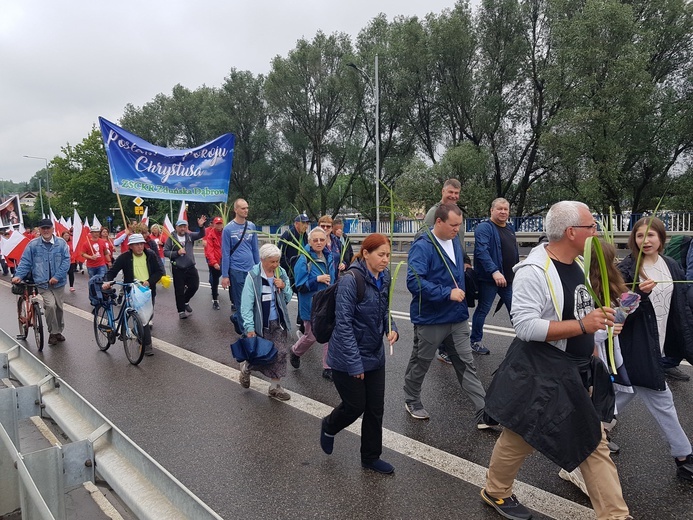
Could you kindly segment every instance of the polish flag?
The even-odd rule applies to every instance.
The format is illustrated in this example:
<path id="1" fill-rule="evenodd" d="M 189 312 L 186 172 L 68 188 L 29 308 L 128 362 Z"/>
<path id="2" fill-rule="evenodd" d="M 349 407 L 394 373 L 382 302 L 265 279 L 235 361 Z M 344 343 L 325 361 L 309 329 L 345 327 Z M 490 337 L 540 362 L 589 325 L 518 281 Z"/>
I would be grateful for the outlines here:
<path id="1" fill-rule="evenodd" d="M 95 213 L 93 218 L 92 225 L 93 226 L 98 226 L 99 228 L 99 230 L 102 226 L 100 222 L 96 216 Z"/>
<path id="2" fill-rule="evenodd" d="M 145 207 L 145 208 L 141 221 L 141 223 L 145 225 L 145 226 L 149 226 L 148 207 Z"/>
<path id="3" fill-rule="evenodd" d="M 166 214 L 163 225 L 161 231 L 161 236 L 162 234 L 161 241 L 164 245 L 168 238 L 172 235 L 174 231 L 174 227 L 171 222 L 169 218 L 168 214 Z"/>
<path id="4" fill-rule="evenodd" d="M 25 249 L 30 240 L 20 232 L 13 230 L 9 238 L 2 241 L 2 245 L 1 252 L 4 257 L 14 261 L 17 265 Z"/>
<path id="5" fill-rule="evenodd" d="M 69 229 L 65 227 L 55 215 L 51 208 L 50 210 L 50 218 L 53 223 L 54 227 L 54 235 L 60 237 L 64 231 L 69 231 Z"/>
<path id="6" fill-rule="evenodd" d="M 178 216 L 177 221 L 180 220 L 188 220 L 187 215 L 187 206 L 184 200 L 183 200 L 181 204 L 181 207 Z"/>
<path id="7" fill-rule="evenodd" d="M 83 225 L 81 219 L 78 214 L 77 210 L 75 208 L 73 218 L 73 233 L 72 240 L 71 244 L 73 252 L 77 251 L 77 245 L 80 241 L 83 233 Z"/>

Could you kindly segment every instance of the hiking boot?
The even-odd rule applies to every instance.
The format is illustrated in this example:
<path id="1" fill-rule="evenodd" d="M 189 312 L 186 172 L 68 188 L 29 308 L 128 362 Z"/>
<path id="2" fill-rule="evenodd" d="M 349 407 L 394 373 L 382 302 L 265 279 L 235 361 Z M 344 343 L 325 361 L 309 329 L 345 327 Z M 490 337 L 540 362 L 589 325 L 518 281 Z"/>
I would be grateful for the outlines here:
<path id="1" fill-rule="evenodd" d="M 247 371 L 247 362 L 242 362 L 240 366 L 239 373 L 239 381 L 242 387 L 246 389 L 250 387 L 250 371 Z M 270 393 L 271 396 L 271 390 Z"/>
<path id="2" fill-rule="evenodd" d="M 186 312 L 184 311 L 178 313 L 179 319 L 186 319 L 188 316 Z"/>
<path id="3" fill-rule="evenodd" d="M 189 304 L 190 303 L 186 303 L 185 306 L 185 310 L 188 314 L 192 314 L 193 312 L 193 310 Z"/>
<path id="4" fill-rule="evenodd" d="M 585 495 L 589 496 L 584 479 L 584 478 L 579 467 L 571 472 L 567 472 L 567 471 L 561 468 L 559 472 L 559 477 L 566 481 L 570 482 L 579 488 Z"/>
<path id="5" fill-rule="evenodd" d="M 298 369 L 300 366 L 301 361 L 300 357 L 293 352 L 293 350 L 290 350 L 290 363 L 293 368 Z"/>
<path id="6" fill-rule="evenodd" d="M 57 345 L 58 341 L 55 335 L 53 334 L 49 334 L 48 343 L 50 345 Z"/>
<path id="7" fill-rule="evenodd" d="M 320 442 L 321 448 L 323 452 L 329 455 L 333 452 L 334 439 L 334 435 L 327 434 L 325 430 L 325 424 L 326 418 L 322 419 L 321 427 Z"/>
<path id="8" fill-rule="evenodd" d="M 667 378 L 678 381 L 690 381 L 690 376 L 685 373 L 677 367 L 672 367 L 664 369 L 665 375 Z"/>
<path id="9" fill-rule="evenodd" d="M 451 365 L 452 363 L 451 359 L 450 358 L 446 352 L 441 352 L 440 350 L 437 354 L 437 359 L 445 364 Z"/>
<path id="10" fill-rule="evenodd" d="M 426 420 L 430 418 L 430 416 L 426 410 L 420 405 L 416 405 L 412 403 L 405 403 L 405 408 L 410 415 L 415 419 L 422 420 Z"/>
<path id="11" fill-rule="evenodd" d="M 488 355 L 490 354 L 490 350 L 482 345 L 481 343 L 475 342 L 471 344 L 471 349 L 473 353 L 481 355 Z"/>
<path id="12" fill-rule="evenodd" d="M 288 401 L 291 397 L 289 393 L 284 390 L 280 385 L 275 388 L 270 388 L 267 394 L 271 397 L 281 401 Z"/>
<path id="13" fill-rule="evenodd" d="M 63 342 L 65 341 L 65 337 L 60 333 L 56 333 L 55 336 L 56 340 L 59 342 Z"/>
<path id="14" fill-rule="evenodd" d="M 332 370 L 330 369 L 323 369 L 322 373 L 322 377 L 328 380 L 329 381 L 333 381 L 332 372 Z"/>
<path id="15" fill-rule="evenodd" d="M 213 302 L 212 306 L 213 310 L 220 310 L 220 306 L 218 300 L 213 300 Z"/>
<path id="16" fill-rule="evenodd" d="M 506 518 L 513 520 L 528 520 L 532 518 L 532 513 L 519 502 L 514 494 L 507 498 L 496 498 L 487 494 L 485 489 L 482 488 L 481 493 L 481 497 L 487 504 L 491 506 L 501 515 Z"/>
<path id="17" fill-rule="evenodd" d="M 363 468 L 372 470 L 382 474 L 392 474 L 394 471 L 394 467 L 390 464 L 386 462 L 381 459 L 377 459 L 373 461 L 362 461 L 361 463 Z"/>
<path id="18" fill-rule="evenodd" d="M 675 457 L 675 461 L 677 468 L 677 476 L 683 480 L 693 481 L 693 455 L 689 454 L 684 461 L 680 461 Z"/>

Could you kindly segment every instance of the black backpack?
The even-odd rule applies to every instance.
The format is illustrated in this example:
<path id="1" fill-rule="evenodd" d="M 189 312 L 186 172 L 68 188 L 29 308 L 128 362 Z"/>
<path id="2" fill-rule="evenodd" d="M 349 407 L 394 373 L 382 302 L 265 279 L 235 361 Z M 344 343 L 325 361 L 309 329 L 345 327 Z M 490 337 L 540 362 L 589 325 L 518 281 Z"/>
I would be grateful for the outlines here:
<path id="1" fill-rule="evenodd" d="M 678 262 L 683 268 L 684 272 L 687 270 L 687 256 L 693 237 L 682 235 L 673 235 L 663 251 L 663 254 L 672 258 Z"/>
<path id="2" fill-rule="evenodd" d="M 311 314 L 311 324 L 312 332 L 318 343 L 327 343 L 330 339 L 335 326 L 336 316 L 336 296 L 340 281 L 331 285 L 326 289 L 319 291 L 313 296 Z M 355 278 L 357 286 L 357 301 L 359 304 L 363 300 L 365 293 L 365 280 L 361 272 L 356 269 L 350 269 L 344 272 L 343 276 L 351 275 Z"/>

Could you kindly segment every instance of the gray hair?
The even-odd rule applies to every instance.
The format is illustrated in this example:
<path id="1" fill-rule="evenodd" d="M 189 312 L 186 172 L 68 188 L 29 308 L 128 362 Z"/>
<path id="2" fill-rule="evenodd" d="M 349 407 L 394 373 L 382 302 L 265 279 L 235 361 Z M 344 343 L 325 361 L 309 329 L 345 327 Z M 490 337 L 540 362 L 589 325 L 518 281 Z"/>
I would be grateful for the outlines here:
<path id="1" fill-rule="evenodd" d="M 327 236 L 327 232 L 326 234 L 325 230 L 318 226 L 318 227 L 313 228 L 308 234 L 308 239 L 310 240 L 312 237 L 314 233 L 319 232 L 325 235 L 326 238 Z"/>
<path id="2" fill-rule="evenodd" d="M 502 203 L 510 205 L 509 201 L 507 199 L 500 197 L 495 199 L 494 199 L 491 204 L 491 209 L 495 208 L 496 205 Z"/>
<path id="3" fill-rule="evenodd" d="M 552 206 L 549 210 L 545 218 L 546 234 L 550 241 L 558 241 L 563 238 L 565 231 L 568 227 L 580 225 L 580 208 L 586 208 L 589 212 L 589 207 L 584 203 L 576 201 L 560 201 Z"/>
<path id="4" fill-rule="evenodd" d="M 281 257 L 281 251 L 276 245 L 267 243 L 261 246 L 259 250 L 260 259 L 263 260 L 270 258 L 277 258 Z"/>

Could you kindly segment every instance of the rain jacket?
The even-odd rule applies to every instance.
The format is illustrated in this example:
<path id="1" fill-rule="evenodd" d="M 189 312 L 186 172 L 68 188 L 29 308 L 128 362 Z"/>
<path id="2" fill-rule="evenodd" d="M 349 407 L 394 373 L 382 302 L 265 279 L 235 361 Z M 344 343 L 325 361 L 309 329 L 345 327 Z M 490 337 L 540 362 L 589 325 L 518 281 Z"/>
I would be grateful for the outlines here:
<path id="1" fill-rule="evenodd" d="M 295 284 L 298 293 L 299 313 L 300 318 L 305 321 L 309 321 L 311 316 L 312 303 L 313 295 L 318 291 L 326 289 L 328 285 L 323 283 L 317 282 L 317 276 L 324 274 L 329 274 L 331 278 L 331 283 L 336 283 L 335 268 L 332 255 L 326 247 L 323 251 L 324 258 L 319 261 L 315 252 L 311 249 L 308 253 L 317 265 L 307 259 L 306 254 L 301 254 L 295 265 L 294 271 L 295 275 Z"/>
<path id="2" fill-rule="evenodd" d="M 474 269 L 480 281 L 487 282 L 494 282 L 492 274 L 497 271 L 505 275 L 503 271 L 503 260 L 500 236 L 495 224 L 489 220 L 485 220 L 478 224 L 475 229 L 474 258 Z M 516 241 L 513 262 L 515 265 L 519 260 L 519 251 Z M 509 222 L 505 225 L 515 234 L 514 227 Z"/>
<path id="3" fill-rule="evenodd" d="M 254 331 L 258 336 L 262 336 L 264 319 L 262 312 L 263 308 L 261 299 L 262 291 L 262 268 L 261 264 L 257 264 L 248 272 L 242 293 L 240 311 L 245 332 L 249 332 Z M 279 293 L 275 290 L 275 303 L 279 316 L 279 320 L 283 328 L 289 333 L 291 332 L 291 321 L 288 314 L 287 305 L 291 300 L 293 294 L 286 271 L 281 267 L 279 267 L 279 276 L 285 284 L 284 289 Z"/>
<path id="4" fill-rule="evenodd" d="M 204 250 L 206 260 L 209 266 L 219 265 L 219 269 L 221 270 L 222 258 L 222 254 L 221 239 L 223 230 L 218 231 L 211 225 L 206 231 L 205 239 L 206 243 Z"/>
<path id="5" fill-rule="evenodd" d="M 348 270 L 358 270 L 364 279 L 365 285 L 364 297 L 360 303 L 357 298 L 357 283 L 354 276 L 341 276 L 337 290 L 335 308 L 335 327 L 329 342 L 327 364 L 335 370 L 346 372 L 352 376 L 379 369 L 385 365 L 385 353 L 383 345 L 383 337 L 388 331 L 388 297 L 391 280 L 389 271 L 386 269 L 381 275 L 381 288 L 377 286 L 375 278 L 368 270 L 363 260 L 358 260 Z M 392 330 L 396 332 L 397 328 L 393 319 Z"/>
<path id="6" fill-rule="evenodd" d="M 450 301 L 450 294 L 456 283 L 460 289 L 465 290 L 465 280 L 463 254 L 460 242 L 456 240 L 452 241 L 456 259 L 456 264 L 451 261 L 447 254 L 437 242 L 433 244 L 432 232 L 423 234 L 416 239 L 410 248 L 408 259 L 407 286 L 412 296 L 410 307 L 410 318 L 412 323 L 416 325 L 423 325 L 457 323 L 467 320 L 469 316 L 468 306 L 466 300 L 460 302 Z M 453 282 L 448 267 L 454 276 Z M 441 258 L 441 253 L 445 259 Z"/>

